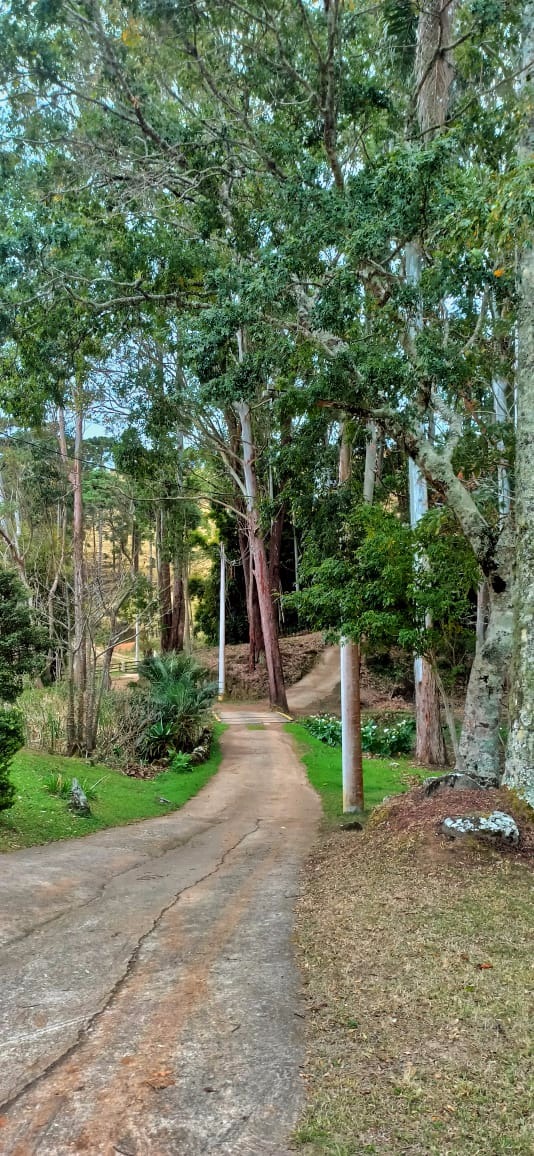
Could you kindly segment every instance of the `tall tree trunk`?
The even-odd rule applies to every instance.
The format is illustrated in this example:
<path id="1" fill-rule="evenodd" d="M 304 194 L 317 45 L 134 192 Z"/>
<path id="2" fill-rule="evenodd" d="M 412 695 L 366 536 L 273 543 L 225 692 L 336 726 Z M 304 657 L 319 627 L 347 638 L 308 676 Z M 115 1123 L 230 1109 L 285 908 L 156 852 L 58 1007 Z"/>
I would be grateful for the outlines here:
<path id="1" fill-rule="evenodd" d="M 251 552 L 253 560 L 264 644 L 269 685 L 269 696 L 271 704 L 287 712 L 288 708 L 276 620 L 271 593 L 265 543 L 260 524 L 258 498 L 258 491 L 250 409 L 246 402 L 239 402 L 234 406 L 241 425 L 243 464 L 247 509 L 247 525 Z"/>
<path id="2" fill-rule="evenodd" d="M 187 656 L 192 653 L 193 644 L 194 624 L 191 609 L 191 603 L 189 595 L 189 582 L 188 573 L 186 568 L 183 579 L 183 621 L 182 646 Z"/>
<path id="3" fill-rule="evenodd" d="M 468 684 L 462 730 L 456 767 L 459 771 L 478 777 L 486 783 L 497 782 L 501 773 L 502 751 L 500 732 L 504 691 L 507 679 L 512 648 L 512 583 L 511 579 L 512 529 L 508 518 L 504 523 L 495 550 L 495 562 L 493 571 L 488 577 L 489 602 L 487 627 L 482 645 L 477 648 Z"/>
<path id="4" fill-rule="evenodd" d="M 59 645 L 56 636 L 55 609 L 55 602 L 60 580 L 63 572 L 67 523 L 67 511 L 64 503 L 57 505 L 57 528 L 60 550 L 60 555 L 56 565 L 55 572 L 47 596 L 47 617 L 49 645 L 47 663 L 50 679 L 53 683 L 59 679 L 61 662 Z"/>
<path id="5" fill-rule="evenodd" d="M 489 589 L 487 581 L 484 577 L 480 582 L 477 591 L 476 637 L 476 650 L 480 649 L 484 643 L 489 612 Z"/>
<path id="6" fill-rule="evenodd" d="M 89 755 L 93 752 L 96 740 L 95 708 L 97 700 L 97 664 L 96 649 L 93 642 L 87 648 L 88 652 L 86 690 L 85 717 L 85 724 L 83 750 L 85 755 Z"/>
<path id="7" fill-rule="evenodd" d="M 249 653 L 248 668 L 251 673 L 255 670 L 256 662 L 256 643 L 254 627 L 253 604 L 254 580 L 252 557 L 246 525 L 243 527 L 239 522 L 238 531 L 238 537 L 242 568 L 244 577 L 246 606 L 249 636 Z"/>
<path id="8" fill-rule="evenodd" d="M 417 119 L 422 132 L 431 135 L 443 124 L 446 118 L 453 74 L 449 56 L 442 51 L 443 46 L 451 43 L 451 26 L 452 6 L 449 0 L 430 0 L 420 8 L 417 28 L 415 70 Z M 416 655 L 414 662 L 416 734 L 416 759 L 426 765 L 443 766 L 446 757 L 440 717 L 440 701 L 438 688 L 432 667 L 425 657 Z M 409 470 L 411 526 L 415 527 L 428 509 L 427 483 L 416 463 L 410 459 Z M 422 264 L 421 251 L 417 242 L 411 242 L 405 248 L 406 280 L 417 288 L 420 282 Z M 415 328 L 421 328 L 422 319 L 418 317 Z M 415 565 L 424 565 L 424 559 L 420 559 Z"/>
<path id="9" fill-rule="evenodd" d="M 269 579 L 272 598 L 278 620 L 280 620 L 280 600 L 279 596 L 281 592 L 280 567 L 281 555 L 282 537 L 285 518 L 285 504 L 282 503 L 272 524 L 269 541 Z"/>
<path id="10" fill-rule="evenodd" d="M 507 749 L 504 780 L 507 785 L 520 789 L 534 806 L 534 334 L 532 328 L 532 302 L 534 298 L 534 250 L 532 241 L 523 248 L 519 266 L 518 353 L 516 383 L 517 428 L 516 434 L 515 491 L 516 550 L 515 554 L 514 629 L 511 702 L 510 706 L 511 722 Z M 528 162 L 534 149 L 534 4 L 531 0 L 524 7 L 524 32 L 523 55 L 526 68 L 524 86 L 531 98 L 524 104 L 528 109 L 528 119 L 524 129 L 520 157 Z"/>
<path id="11" fill-rule="evenodd" d="M 75 724 L 73 748 L 68 753 L 82 752 L 84 748 L 85 732 L 85 704 L 87 673 L 86 650 L 85 594 L 84 542 L 84 514 L 82 484 L 83 478 L 82 467 L 83 445 L 83 406 L 81 396 L 78 395 L 75 402 L 75 423 L 74 456 L 69 473 L 69 477 L 73 494 L 73 520 L 72 543 L 73 569 L 73 637 L 72 677 L 75 700 L 74 712 Z M 64 415 L 60 412 L 60 436 L 63 442 L 65 456 L 67 457 L 64 421 Z"/>
<path id="12" fill-rule="evenodd" d="M 367 439 L 364 472 L 363 491 L 363 500 L 365 503 L 372 504 L 374 500 L 374 494 L 377 472 L 379 449 L 378 431 L 375 422 L 369 422 L 367 428 Z"/>
<path id="13" fill-rule="evenodd" d="M 157 513 L 156 532 L 156 557 L 159 605 L 161 650 L 165 652 L 171 650 L 172 618 L 172 599 L 170 563 L 168 555 L 168 545 L 166 539 L 165 514 L 164 508 L 160 508 Z"/>
<path id="14" fill-rule="evenodd" d="M 292 518 L 293 555 L 294 553 L 294 566 L 295 578 L 294 585 L 296 593 L 300 591 L 299 557 L 299 555 L 296 526 L 294 521 Z"/>
<path id="15" fill-rule="evenodd" d="M 456 768 L 463 773 L 478 777 L 487 785 L 496 784 L 499 780 L 501 765 L 500 729 L 504 688 L 512 647 L 512 611 L 509 593 L 507 589 L 503 594 L 493 594 L 490 604 L 489 620 L 483 644 L 477 649 L 469 680 Z"/>
<path id="16" fill-rule="evenodd" d="M 423 655 L 415 655 L 414 664 L 416 738 L 415 757 L 422 764 L 432 766 L 441 766 L 445 764 L 446 756 L 441 724 L 439 690 L 431 664 Z M 428 511 L 428 487 L 422 472 L 411 458 L 408 463 L 409 469 L 410 519 L 412 528 L 416 527 Z M 420 248 L 416 243 L 406 244 L 405 254 L 406 276 L 408 282 L 418 288 L 420 282 L 422 263 Z M 418 558 L 415 562 L 416 569 L 425 565 L 425 558 Z M 427 615 L 427 626 L 431 624 Z"/>
<path id="17" fill-rule="evenodd" d="M 99 723 L 102 709 L 104 694 L 109 691 L 111 684 L 111 665 L 117 638 L 117 612 L 114 608 L 110 614 L 110 632 L 108 644 L 102 661 L 100 685 L 94 703 L 94 707 L 92 712 L 88 751 L 92 752 L 96 748 Z"/>
<path id="18" fill-rule="evenodd" d="M 184 644 L 184 637 L 186 610 L 185 609 L 185 585 L 182 571 L 183 567 L 181 559 L 177 558 L 174 563 L 174 575 L 172 595 L 171 622 L 169 640 L 169 650 L 179 651 L 183 650 Z"/>

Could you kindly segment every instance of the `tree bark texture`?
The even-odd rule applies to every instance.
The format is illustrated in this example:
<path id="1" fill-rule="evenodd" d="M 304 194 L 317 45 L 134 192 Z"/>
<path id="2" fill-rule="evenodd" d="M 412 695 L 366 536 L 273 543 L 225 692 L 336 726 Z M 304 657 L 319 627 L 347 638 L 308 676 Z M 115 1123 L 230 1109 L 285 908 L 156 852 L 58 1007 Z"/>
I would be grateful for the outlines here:
<path id="1" fill-rule="evenodd" d="M 518 355 L 516 384 L 517 425 L 516 438 L 515 493 L 516 548 L 515 557 L 514 608 L 514 632 L 512 674 L 511 717 L 504 778 L 505 784 L 523 791 L 534 805 L 534 334 L 532 324 L 532 303 L 534 299 L 534 250 L 532 240 L 522 251 L 519 268 Z M 527 161 L 532 158 L 534 147 L 534 2 L 525 4 L 523 53 L 526 66 L 524 85 L 531 98 L 528 102 L 529 118 L 525 128 L 520 156 Z"/>
<path id="2" fill-rule="evenodd" d="M 456 770 L 479 778 L 489 785 L 498 782 L 501 770 L 501 750 L 500 731 L 503 698 L 512 647 L 512 612 L 508 587 L 503 593 L 491 596 L 489 618 L 484 641 L 477 649 L 469 679 Z"/>
<path id="3" fill-rule="evenodd" d="M 74 712 L 74 734 L 70 754 L 83 751 L 85 736 L 85 700 L 87 675 L 86 648 L 85 597 L 84 546 L 84 513 L 82 487 L 83 411 L 80 399 L 76 402 L 75 417 L 74 457 L 69 474 L 73 495 L 73 519 L 72 542 L 73 566 L 73 619 L 72 676 L 75 699 Z"/>
<path id="4" fill-rule="evenodd" d="M 287 712 L 288 708 L 276 620 L 270 587 L 268 565 L 264 538 L 261 532 L 258 504 L 258 490 L 254 459 L 254 449 L 250 409 L 246 402 L 237 402 L 235 408 L 241 424 L 243 463 L 247 508 L 247 524 L 251 554 L 253 561 L 268 675 L 270 703 Z"/>
<path id="5" fill-rule="evenodd" d="M 439 690 L 431 664 L 425 656 L 415 655 L 414 663 L 416 738 L 415 755 L 417 761 L 430 766 L 443 766 L 447 760 L 441 725 Z M 411 527 L 415 528 L 428 511 L 428 491 L 427 482 L 417 464 L 410 457 L 409 462 L 409 490 Z M 415 243 L 408 243 L 405 250 L 406 277 L 408 282 L 417 287 L 421 279 L 422 261 L 420 247 Z M 425 566 L 425 559 L 421 557 L 415 559 L 415 570 Z M 427 625 L 432 625 L 428 619 Z"/>
<path id="6" fill-rule="evenodd" d="M 157 572 L 159 604 L 161 649 L 165 652 L 171 650 L 172 618 L 172 599 L 171 572 L 165 532 L 165 511 L 160 508 L 157 513 L 156 534 L 156 550 Z"/>

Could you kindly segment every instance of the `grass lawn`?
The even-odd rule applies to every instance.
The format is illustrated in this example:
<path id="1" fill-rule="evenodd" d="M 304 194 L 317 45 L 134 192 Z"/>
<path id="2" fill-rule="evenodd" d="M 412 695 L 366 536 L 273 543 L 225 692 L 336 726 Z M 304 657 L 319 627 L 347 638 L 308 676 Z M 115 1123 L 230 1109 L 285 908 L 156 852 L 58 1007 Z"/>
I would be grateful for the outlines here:
<path id="1" fill-rule="evenodd" d="M 167 771 L 152 780 L 141 780 L 128 777 L 105 766 L 90 766 L 83 761 L 26 749 L 19 752 L 13 760 L 11 775 L 17 791 L 17 797 L 12 809 L 0 814 L 0 851 L 8 851 L 32 845 L 84 835 L 103 828 L 122 825 L 165 814 L 180 807 L 201 789 L 218 768 L 221 760 L 219 737 L 225 727 L 216 722 L 210 759 L 187 774 Z M 75 817 L 68 809 L 66 800 L 47 793 L 43 782 L 52 772 L 76 778 L 84 783 L 93 784 L 102 779 L 97 788 L 97 799 L 90 802 L 92 818 Z M 160 797 L 169 802 L 159 803 Z"/>
<path id="2" fill-rule="evenodd" d="M 341 787 L 342 779 L 340 747 L 330 747 L 314 737 L 300 723 L 288 723 L 285 728 L 296 740 L 300 759 L 305 766 L 311 783 L 320 795 L 326 819 L 335 824 L 347 815 L 343 816 Z M 384 797 L 405 791 L 417 781 L 428 777 L 431 773 L 428 769 L 415 766 L 409 758 L 399 756 L 395 757 L 364 759 L 364 787 L 366 812 L 382 802 Z"/>

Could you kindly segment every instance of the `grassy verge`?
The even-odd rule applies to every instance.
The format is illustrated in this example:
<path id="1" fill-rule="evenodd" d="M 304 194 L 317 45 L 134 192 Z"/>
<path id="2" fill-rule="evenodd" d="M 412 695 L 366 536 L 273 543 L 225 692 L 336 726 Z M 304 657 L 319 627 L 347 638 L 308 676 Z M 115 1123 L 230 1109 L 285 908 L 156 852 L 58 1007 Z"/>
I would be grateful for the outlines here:
<path id="1" fill-rule="evenodd" d="M 325 817 L 334 824 L 343 818 L 341 792 L 341 749 L 330 747 L 314 737 L 299 723 L 288 723 L 285 729 L 292 734 L 297 742 L 300 758 L 306 768 L 310 781 L 321 797 Z M 410 759 L 398 756 L 394 758 L 374 758 L 364 759 L 364 775 L 365 807 L 367 812 L 380 803 L 387 796 L 401 793 L 420 780 L 429 776 L 430 771 L 413 765 Z"/>
<path id="2" fill-rule="evenodd" d="M 31 845 L 80 836 L 108 827 L 117 826 L 165 814 L 180 807 L 201 789 L 218 768 L 221 760 L 220 736 L 225 727 L 216 722 L 210 758 L 202 765 L 187 773 L 165 772 L 152 780 L 140 780 L 127 777 L 105 766 L 88 766 L 84 761 L 27 750 L 18 753 L 12 763 L 12 778 L 17 790 L 16 802 L 10 810 L 0 814 L 0 851 L 8 851 Z M 76 817 L 69 811 L 65 800 L 49 794 L 43 784 L 50 773 L 59 773 L 92 784 L 102 780 L 97 787 L 97 799 L 91 802 L 92 817 L 87 818 Z"/>

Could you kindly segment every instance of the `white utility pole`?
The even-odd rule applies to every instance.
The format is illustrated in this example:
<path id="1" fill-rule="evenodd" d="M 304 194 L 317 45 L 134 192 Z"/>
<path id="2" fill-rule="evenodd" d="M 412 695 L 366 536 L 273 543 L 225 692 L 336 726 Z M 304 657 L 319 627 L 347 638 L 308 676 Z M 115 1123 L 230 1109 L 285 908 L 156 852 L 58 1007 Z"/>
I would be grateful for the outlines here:
<path id="1" fill-rule="evenodd" d="M 218 676 L 218 697 L 219 701 L 223 701 L 225 690 L 225 608 L 226 564 L 224 545 L 220 543 L 220 580 L 219 649 Z"/>

